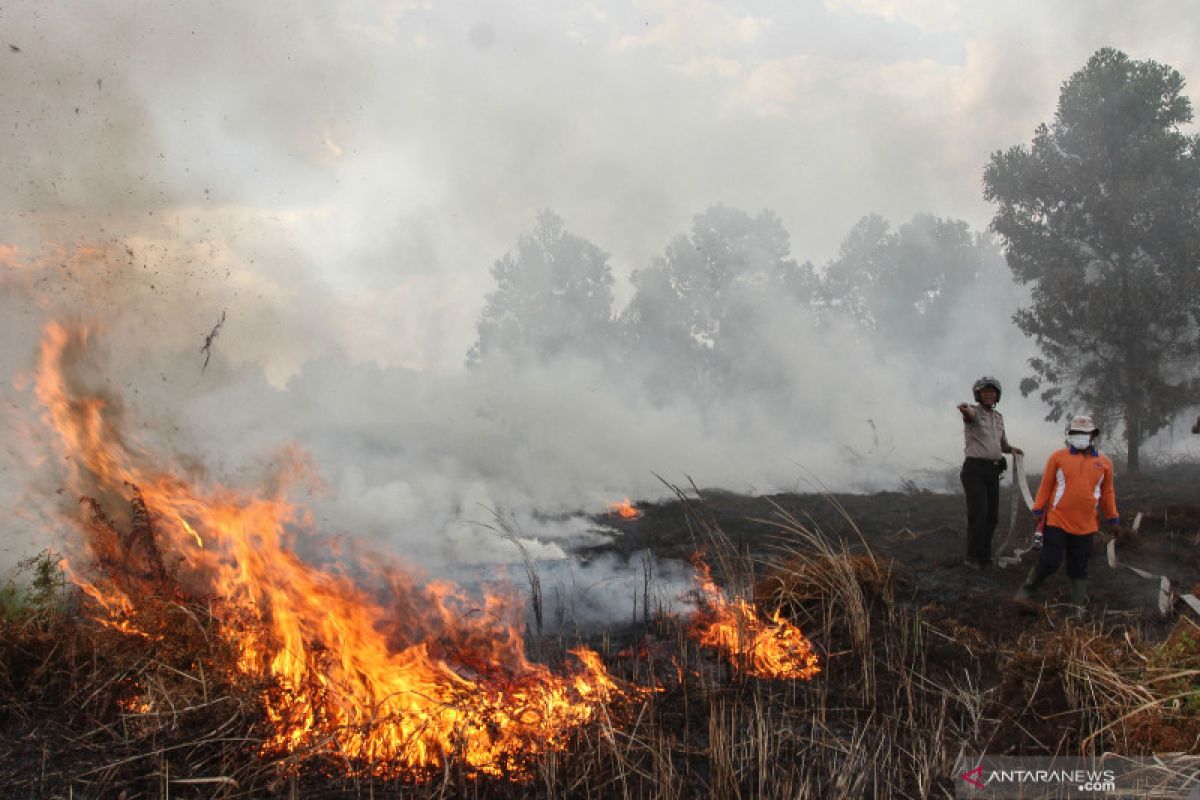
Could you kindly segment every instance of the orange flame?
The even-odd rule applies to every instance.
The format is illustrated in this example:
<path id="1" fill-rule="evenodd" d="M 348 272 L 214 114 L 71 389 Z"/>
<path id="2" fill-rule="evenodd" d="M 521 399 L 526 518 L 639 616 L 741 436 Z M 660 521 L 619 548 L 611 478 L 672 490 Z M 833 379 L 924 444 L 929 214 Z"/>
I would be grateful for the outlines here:
<path id="1" fill-rule="evenodd" d="M 692 633 L 702 645 L 716 648 L 737 668 L 754 677 L 773 679 L 811 679 L 820 672 L 819 660 L 810 643 L 798 627 L 787 620 L 776 610 L 765 620 L 754 605 L 742 598 L 727 599 L 725 593 L 713 580 L 710 567 L 698 555 L 693 559 L 703 605 L 692 624 Z"/>
<path id="2" fill-rule="evenodd" d="M 630 499 L 627 497 L 620 501 L 611 502 L 608 506 L 609 513 L 620 517 L 627 520 L 640 518 L 643 514 L 633 506 Z"/>
<path id="3" fill-rule="evenodd" d="M 310 526 L 310 514 L 286 501 L 283 487 L 258 496 L 213 483 L 189 482 L 158 467 L 150 454 L 122 435 L 117 399 L 81 389 L 72 375 L 87 349 L 88 331 L 51 323 L 45 330 L 35 388 L 67 469 L 69 485 L 92 513 L 77 518 L 86 534 L 84 550 L 68 564 L 68 573 L 94 603 L 104 623 L 141 636 L 135 611 L 151 597 L 181 590 L 221 599 L 218 614 L 222 632 L 238 648 L 238 668 L 247 675 L 270 677 L 273 686 L 260 697 L 273 728 L 265 752 L 334 754 L 353 771 L 385 775 L 423 775 L 459 758 L 472 774 L 521 776 L 531 756 L 565 747 L 574 730 L 597 719 L 606 703 L 640 694 L 611 677 L 594 651 L 572 650 L 580 668 L 562 676 L 528 660 L 519 626 L 502 622 L 520 615 L 516 597 L 488 594 L 480 604 L 452 584 L 416 582 L 397 562 L 363 571 L 366 577 L 353 581 L 346 570 L 307 564 L 292 551 L 296 535 Z M 118 508 L 118 500 L 132 506 L 131 519 L 114 522 L 107 517 L 101 503 Z M 295 456 L 280 485 L 304 470 Z"/>

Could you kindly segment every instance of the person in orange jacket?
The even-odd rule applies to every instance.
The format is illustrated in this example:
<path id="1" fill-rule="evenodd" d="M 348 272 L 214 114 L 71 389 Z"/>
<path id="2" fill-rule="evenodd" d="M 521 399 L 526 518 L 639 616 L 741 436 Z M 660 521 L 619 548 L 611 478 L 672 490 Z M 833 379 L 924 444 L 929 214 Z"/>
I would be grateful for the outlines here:
<path id="1" fill-rule="evenodd" d="M 1100 431 L 1090 416 L 1074 417 L 1067 429 L 1066 447 L 1051 454 L 1042 475 L 1033 513 L 1044 520 L 1043 546 L 1039 558 L 1013 599 L 1026 608 L 1033 604 L 1034 595 L 1045 579 L 1056 571 L 1065 558 L 1072 600 L 1082 616 L 1087 606 L 1087 568 L 1095 536 L 1102 520 L 1116 536 L 1120 521 L 1116 503 L 1112 463 L 1095 447 Z"/>

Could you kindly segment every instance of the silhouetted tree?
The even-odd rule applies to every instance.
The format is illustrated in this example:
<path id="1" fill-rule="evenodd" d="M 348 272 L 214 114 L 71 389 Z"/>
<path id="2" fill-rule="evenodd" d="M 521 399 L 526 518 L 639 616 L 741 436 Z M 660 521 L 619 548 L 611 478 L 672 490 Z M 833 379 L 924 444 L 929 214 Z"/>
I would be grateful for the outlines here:
<path id="1" fill-rule="evenodd" d="M 873 332 L 884 348 L 924 352 L 941 339 L 958 335 L 952 318 L 966 293 L 977 291 L 981 281 L 993 290 L 993 302 L 1002 303 L 1013 298 L 1011 280 L 999 250 L 987 235 L 971 231 L 967 223 L 921 213 L 895 231 L 878 214 L 863 217 L 848 234 L 837 255 L 826 268 L 820 294 L 826 307 L 844 311 L 864 328 Z"/>
<path id="2" fill-rule="evenodd" d="M 998 206 L 991 226 L 1003 238 L 1010 267 L 1019 281 L 1032 284 L 1032 304 L 1016 315 L 1018 326 L 1037 341 L 1042 357 L 1030 361 L 1035 374 L 1021 383 L 1024 394 L 1038 389 L 1051 410 L 1047 419 L 1057 419 L 1080 403 L 1124 424 L 1129 469 L 1138 470 L 1140 444 L 1190 402 L 1200 316 L 1200 161 L 1197 137 L 1183 134 L 1178 127 L 1193 118 L 1180 73 L 1152 61 L 1133 61 L 1120 51 L 1105 48 L 1097 53 L 1063 85 L 1053 123 L 1036 127 L 1031 148 L 1019 146 L 994 154 L 984 172 L 984 196 Z"/>
<path id="3" fill-rule="evenodd" d="M 662 367 L 657 379 L 675 390 L 710 391 L 733 378 L 741 349 L 752 345 L 757 310 L 765 298 L 780 296 L 803 297 L 816 283 L 811 264 L 798 265 L 790 257 L 790 239 L 779 218 L 768 210 L 754 216 L 719 204 L 694 217 L 690 234 L 677 236 L 651 265 L 632 274 L 635 294 L 620 318 L 629 352 L 651 354 Z"/>
<path id="4" fill-rule="evenodd" d="M 607 253 L 581 237 L 564 231 L 562 219 L 550 210 L 540 211 L 534 231 L 520 237 L 515 255 L 510 252 L 497 261 L 491 270 L 497 289 L 487 296 L 487 303 L 477 324 L 478 338 L 466 356 L 469 365 L 481 364 L 494 354 L 503 353 L 517 361 L 531 360 L 546 361 L 565 354 L 595 357 L 602 354 L 614 335 L 612 276 Z"/>

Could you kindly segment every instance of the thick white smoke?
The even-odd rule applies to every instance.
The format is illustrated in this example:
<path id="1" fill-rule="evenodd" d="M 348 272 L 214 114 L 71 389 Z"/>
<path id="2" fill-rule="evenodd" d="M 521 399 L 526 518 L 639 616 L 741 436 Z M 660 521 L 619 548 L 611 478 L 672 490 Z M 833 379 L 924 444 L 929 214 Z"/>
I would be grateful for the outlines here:
<path id="1" fill-rule="evenodd" d="M 1002 377 L 1011 438 L 1037 461 L 1058 443 L 1058 427 L 1041 423 L 1042 407 L 1015 391 L 1030 349 L 1008 321 L 1019 293 L 989 285 L 962 300 L 953 335 L 930 352 L 896 353 L 837 317 L 819 321 L 780 299 L 759 309 L 760 352 L 745 352 L 753 373 L 775 370 L 782 392 L 650 401 L 643 376 L 585 360 L 465 371 L 461 365 L 491 281 L 487 269 L 548 206 L 613 256 L 618 280 L 641 267 L 713 200 L 780 212 L 798 257 L 823 262 L 859 215 L 876 209 L 898 221 L 924 209 L 984 224 L 990 211 L 979 197 L 979 170 L 991 151 L 1023 140 L 1052 108 L 1058 81 L 1100 43 L 1145 50 L 1187 72 L 1194 53 L 1180 45 L 1179 24 L 1196 24 L 1183 6 L 1154 16 L 1176 22 L 1157 31 L 1139 11 L 1113 6 L 1106 15 L 1069 11 L 1033 30 L 1018 7 L 943 26 L 864 3 L 837 3 L 774 14 L 702 3 L 686 14 L 673 4 L 457 7 L 422 3 L 240 3 L 221 6 L 105 3 L 20 5 L 6 10 L 0 101 L 8 119 L 0 149 L 5 178 L 0 350 L 8 418 L 0 471 L 0 503 L 12 512 L 6 559 L 43 547 L 36 499 L 55 490 L 44 442 L 27 436 L 37 410 L 18 377 L 31 371 L 41 324 L 46 317 L 102 323 L 96 379 L 124 398 L 138 435 L 166 450 L 194 454 L 216 480 L 253 482 L 272 450 L 292 441 L 310 449 L 328 490 L 311 498 L 322 530 L 353 533 L 436 570 L 513 560 L 512 546 L 476 524 L 496 508 L 516 512 L 535 556 L 556 559 L 594 527 L 572 511 L 597 512 L 613 499 L 665 497 L 660 479 L 757 492 L 805 488 L 812 475 L 833 489 L 896 488 L 904 478 L 940 487 L 960 456 L 960 434 L 953 408 L 980 372 Z M 222 313 L 227 317 L 205 371 L 200 346 Z M 824 51 L 826 41 L 855 42 L 850 58 Z"/>

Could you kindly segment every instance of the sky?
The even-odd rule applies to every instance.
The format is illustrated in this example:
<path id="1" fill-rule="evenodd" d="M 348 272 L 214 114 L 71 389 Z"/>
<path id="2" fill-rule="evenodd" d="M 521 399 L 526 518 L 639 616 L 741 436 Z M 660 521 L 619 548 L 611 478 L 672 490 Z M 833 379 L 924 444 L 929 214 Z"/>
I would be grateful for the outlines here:
<path id="1" fill-rule="evenodd" d="M 796 346 L 794 367 L 823 381 L 796 406 L 828 430 L 823 437 L 796 435 L 763 459 L 781 420 L 745 418 L 713 426 L 686 409 L 655 408 L 580 366 L 572 371 L 485 382 L 466 377 L 462 363 L 493 280 L 488 270 L 549 207 L 575 232 L 610 252 L 619 306 L 631 295 L 629 280 L 712 203 L 777 212 L 791 236 L 793 257 L 823 264 L 860 216 L 877 212 L 897 225 L 920 211 L 961 219 L 982 230 L 993 212 L 981 195 L 981 173 L 991 152 L 1029 141 L 1036 125 L 1052 117 L 1060 85 L 1099 47 L 1113 46 L 1200 78 L 1200 9 L 1185 0 L 993 3 L 946 0 L 795 0 L 757 3 L 655 0 L 631 2 L 50 2 L 42 0 L 0 6 L 0 169 L 0 256 L 19 277 L 3 283 L 0 359 L 10 408 L 22 408 L 20 377 L 31 369 L 42 319 L 49 315 L 106 322 L 108 374 L 145 427 L 179 448 L 195 448 L 224 475 L 286 440 L 312 447 L 334 488 L 328 518 L 431 560 L 451 561 L 480 544 L 468 527 L 446 533 L 477 508 L 511 504 L 536 528 L 535 510 L 593 507 L 618 493 L 661 495 L 654 471 L 755 491 L 795 487 L 805 473 L 850 488 L 894 485 L 906 471 L 944 467 L 958 459 L 957 427 L 932 396 L 952 411 L 985 359 L 1015 388 L 1028 352 L 1010 333 L 986 332 L 982 354 L 964 312 L 961 370 L 948 375 L 916 376 L 917 364 L 886 363 L 862 342 Z M 1033 400 L 1008 412 L 1040 457 L 1058 443 Z M 224 312 L 212 367 L 200 374 L 196 350 Z M 864 459 L 880 436 L 867 420 L 891 420 L 889 459 Z M 4 492 L 17 504 L 20 460 L 9 445 Z M 779 320 L 780 342 L 804 342 L 804 333 Z"/>

